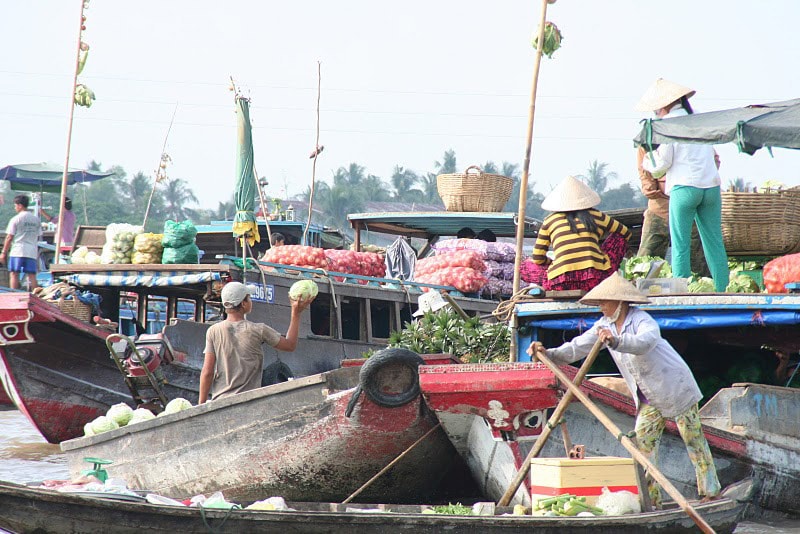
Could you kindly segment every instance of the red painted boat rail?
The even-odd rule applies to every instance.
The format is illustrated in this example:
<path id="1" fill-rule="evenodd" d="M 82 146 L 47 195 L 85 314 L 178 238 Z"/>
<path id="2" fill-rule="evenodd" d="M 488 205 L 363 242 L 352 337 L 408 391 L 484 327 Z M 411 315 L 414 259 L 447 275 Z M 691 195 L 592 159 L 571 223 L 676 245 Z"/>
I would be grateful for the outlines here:
<path id="1" fill-rule="evenodd" d="M 420 366 L 419 371 L 421 390 L 429 406 L 438 413 L 467 414 L 482 416 L 489 425 L 495 439 L 509 441 L 531 439 L 540 434 L 546 419 L 546 410 L 556 406 L 561 395 L 554 375 L 543 365 L 536 363 L 487 363 L 485 364 L 437 365 Z"/>

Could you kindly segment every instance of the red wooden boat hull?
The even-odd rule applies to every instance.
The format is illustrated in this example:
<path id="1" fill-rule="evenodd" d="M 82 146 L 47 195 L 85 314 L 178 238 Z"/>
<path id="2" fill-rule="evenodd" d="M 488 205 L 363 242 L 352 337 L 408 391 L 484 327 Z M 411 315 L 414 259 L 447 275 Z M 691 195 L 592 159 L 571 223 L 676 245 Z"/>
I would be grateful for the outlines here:
<path id="1" fill-rule="evenodd" d="M 61 312 L 57 307 L 27 293 L 0 293 L 0 333 L 4 338 L 4 344 L 0 348 L 0 379 L 11 400 L 49 442 L 56 443 L 83 435 L 83 426 L 94 418 L 105 413 L 111 405 L 122 402 L 132 403 L 132 398 L 120 372 L 109 356 L 105 341 L 110 332 L 86 323 Z M 164 388 L 169 398 L 183 397 L 196 404 L 199 370 L 180 364 L 164 366 L 165 375 L 169 383 Z"/>

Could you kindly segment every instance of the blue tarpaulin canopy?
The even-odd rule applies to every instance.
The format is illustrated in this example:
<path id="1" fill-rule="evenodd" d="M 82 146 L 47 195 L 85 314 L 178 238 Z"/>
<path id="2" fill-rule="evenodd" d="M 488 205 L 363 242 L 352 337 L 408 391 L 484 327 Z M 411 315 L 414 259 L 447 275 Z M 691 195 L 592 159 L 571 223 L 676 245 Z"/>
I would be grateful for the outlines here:
<path id="1" fill-rule="evenodd" d="M 60 193 L 63 174 L 63 165 L 52 163 L 38 163 L 36 164 L 24 164 L 8 165 L 0 170 L 0 180 L 9 180 L 12 189 L 19 191 Z M 76 169 L 70 169 L 68 175 L 68 185 L 90 182 L 111 176 L 114 173 L 108 173 Z"/>

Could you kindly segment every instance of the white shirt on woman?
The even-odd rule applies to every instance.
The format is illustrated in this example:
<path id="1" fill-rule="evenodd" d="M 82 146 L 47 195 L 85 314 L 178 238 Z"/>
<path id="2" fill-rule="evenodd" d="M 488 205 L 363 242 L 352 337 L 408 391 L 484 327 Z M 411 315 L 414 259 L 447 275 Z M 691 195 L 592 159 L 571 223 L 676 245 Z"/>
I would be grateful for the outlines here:
<path id="1" fill-rule="evenodd" d="M 689 186 L 704 189 L 719 186 L 721 181 L 714 158 L 715 151 L 712 145 L 681 143 L 662 144 L 654 151 L 645 155 L 642 165 L 645 170 L 651 173 L 657 173 L 666 172 L 665 179 L 665 190 L 668 195 L 675 185 Z M 683 107 L 676 106 L 663 118 L 669 118 L 689 115 Z M 651 161 L 650 153 L 654 157 Z"/>

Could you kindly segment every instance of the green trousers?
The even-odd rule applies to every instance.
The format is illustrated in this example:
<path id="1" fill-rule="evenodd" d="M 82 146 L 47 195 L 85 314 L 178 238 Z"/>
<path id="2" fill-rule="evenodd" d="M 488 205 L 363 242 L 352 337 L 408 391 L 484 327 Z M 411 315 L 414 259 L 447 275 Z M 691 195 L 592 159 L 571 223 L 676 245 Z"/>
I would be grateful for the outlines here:
<path id="1" fill-rule="evenodd" d="M 705 189 L 688 186 L 674 186 L 670 192 L 669 213 L 669 221 L 672 249 L 672 264 L 673 276 L 686 278 L 691 275 L 690 257 L 692 224 L 696 222 L 709 269 L 717 292 L 724 292 L 729 282 L 729 271 L 721 227 L 721 194 L 719 186 Z"/>
<path id="2" fill-rule="evenodd" d="M 637 256 L 653 256 L 665 258 L 670 242 L 669 224 L 668 220 L 649 212 L 645 212 L 640 244 L 638 249 Z M 711 277 L 702 247 L 697 226 L 692 226 L 691 248 L 690 253 L 691 257 L 690 264 L 692 272 L 700 276 Z"/>

